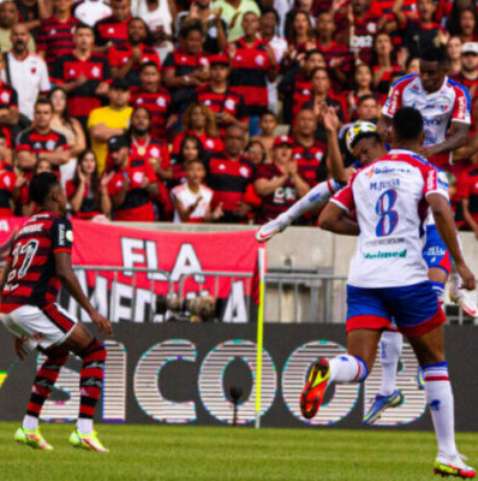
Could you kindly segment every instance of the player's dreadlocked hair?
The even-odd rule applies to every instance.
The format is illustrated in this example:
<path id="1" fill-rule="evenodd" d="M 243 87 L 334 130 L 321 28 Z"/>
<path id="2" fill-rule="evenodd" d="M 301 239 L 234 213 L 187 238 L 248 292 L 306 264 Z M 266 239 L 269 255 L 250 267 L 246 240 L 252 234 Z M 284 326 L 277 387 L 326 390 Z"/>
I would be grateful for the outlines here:
<path id="1" fill-rule="evenodd" d="M 33 177 L 30 183 L 29 189 L 29 193 L 30 199 L 38 205 L 43 205 L 47 197 L 51 190 L 54 186 L 58 185 L 58 180 L 55 174 L 48 172 L 43 172 Z"/>

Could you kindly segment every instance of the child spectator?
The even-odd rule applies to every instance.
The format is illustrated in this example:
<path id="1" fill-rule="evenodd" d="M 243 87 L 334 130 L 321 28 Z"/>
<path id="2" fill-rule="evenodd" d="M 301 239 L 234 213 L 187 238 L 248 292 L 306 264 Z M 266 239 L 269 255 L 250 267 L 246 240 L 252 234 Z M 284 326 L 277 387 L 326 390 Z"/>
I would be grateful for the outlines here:
<path id="1" fill-rule="evenodd" d="M 173 184 L 182 183 L 186 181 L 185 166 L 188 161 L 199 161 L 204 164 L 206 160 L 206 155 L 202 143 L 196 136 L 190 135 L 185 135 L 180 145 L 178 154 L 174 156 L 172 160 L 173 180 Z"/>
<path id="2" fill-rule="evenodd" d="M 214 209 L 212 206 L 214 192 L 203 183 L 206 176 L 206 169 L 204 165 L 198 158 L 185 162 L 186 182 L 174 187 L 171 192 L 171 195 L 175 209 L 174 216 L 174 222 L 200 223 L 214 221 L 220 219 L 223 215 L 221 202 Z"/>
<path id="3" fill-rule="evenodd" d="M 272 149 L 275 138 L 275 131 L 278 125 L 278 121 L 276 116 L 272 111 L 267 111 L 261 115 L 260 124 L 260 134 L 252 139 L 260 142 L 263 146 L 266 152 L 266 156 L 269 161 L 272 157 Z"/>

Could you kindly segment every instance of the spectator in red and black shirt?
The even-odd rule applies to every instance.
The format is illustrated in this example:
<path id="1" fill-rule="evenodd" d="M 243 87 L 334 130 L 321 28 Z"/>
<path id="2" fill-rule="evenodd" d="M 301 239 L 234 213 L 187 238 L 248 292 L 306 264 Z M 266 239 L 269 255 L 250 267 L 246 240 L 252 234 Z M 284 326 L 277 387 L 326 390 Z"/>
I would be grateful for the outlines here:
<path id="1" fill-rule="evenodd" d="M 0 218 L 6 218 L 14 216 L 14 203 L 19 194 L 19 186 L 17 183 L 17 177 L 11 165 L 11 157 L 10 150 L 7 145 L 7 141 L 0 131 Z"/>
<path id="2" fill-rule="evenodd" d="M 77 169 L 73 178 L 66 183 L 65 189 L 74 217 L 86 220 L 90 220 L 100 215 L 109 216 L 111 211 L 111 201 L 108 191 L 108 182 L 114 174 L 111 173 L 100 180 L 98 173 L 96 157 L 91 150 L 86 150 L 79 156 Z"/>
<path id="3" fill-rule="evenodd" d="M 303 177 L 311 187 L 327 178 L 326 158 L 327 154 L 326 144 L 322 141 L 316 139 L 317 123 L 316 116 L 312 110 L 308 109 L 303 109 L 298 113 L 293 130 L 293 141 L 292 152 L 293 158 L 297 163 Z"/>
<path id="4" fill-rule="evenodd" d="M 283 104 L 283 119 L 285 123 L 292 123 L 293 119 L 300 109 L 300 106 L 311 99 L 312 91 L 312 86 L 311 77 L 316 68 L 322 67 L 326 68 L 326 63 L 323 55 L 317 50 L 310 50 L 305 54 L 303 63 L 299 69 L 286 71 L 279 85 L 279 91 Z"/>
<path id="5" fill-rule="evenodd" d="M 131 13 L 130 0 L 111 0 L 112 15 L 105 18 L 96 23 L 95 28 L 96 45 L 100 47 L 105 47 L 113 45 L 117 45 L 126 42 L 128 38 L 128 22 L 131 17 Z"/>
<path id="6" fill-rule="evenodd" d="M 80 23 L 72 14 L 72 0 L 53 0 L 53 15 L 41 23 L 40 30 L 37 39 L 37 48 L 38 52 L 43 54 L 51 73 L 53 71 L 54 63 L 64 56 L 71 54 L 74 48 L 73 37 L 74 29 Z"/>
<path id="7" fill-rule="evenodd" d="M 154 138 L 151 133 L 151 116 L 148 110 L 143 107 L 137 107 L 133 112 L 131 117 L 130 138 L 130 162 L 136 166 L 147 164 L 156 172 L 158 194 L 154 199 L 162 220 L 167 220 L 171 218 L 173 213 L 173 206 L 165 182 L 170 181 L 173 177 L 173 170 L 170 159 L 169 148 L 167 142 Z"/>
<path id="8" fill-rule="evenodd" d="M 474 101 L 478 99 L 478 42 L 466 42 L 461 49 L 461 70 L 459 74 L 452 77 L 453 79 L 467 87 L 471 96 Z"/>
<path id="9" fill-rule="evenodd" d="M 334 87 L 342 87 L 350 83 L 350 76 L 353 70 L 353 57 L 348 46 L 335 40 L 336 27 L 333 14 L 330 12 L 322 12 L 317 19 L 317 48 L 324 56 L 327 67 L 330 71 L 333 79 Z"/>
<path id="10" fill-rule="evenodd" d="M 174 137 L 172 149 L 172 154 L 177 155 L 181 144 L 184 137 L 192 135 L 198 138 L 201 142 L 205 152 L 208 156 L 222 152 L 224 147 L 222 141 L 217 135 L 217 131 L 215 117 L 212 111 L 204 105 L 192 104 L 185 113 L 183 119 L 184 131 Z"/>
<path id="11" fill-rule="evenodd" d="M 208 170 L 207 185 L 215 191 L 214 199 L 216 204 L 222 204 L 223 213 L 222 222 L 245 222 L 248 218 L 252 208 L 246 203 L 246 193 L 253 180 L 254 172 L 252 165 L 245 161 L 243 156 L 244 152 L 246 135 L 244 129 L 238 126 L 230 126 L 227 130 L 225 140 L 225 149 L 223 153 L 215 154 L 210 157 L 208 164 Z"/>
<path id="12" fill-rule="evenodd" d="M 291 205 L 308 192 L 310 188 L 302 173 L 302 169 L 299 165 L 298 161 L 293 157 L 292 150 L 293 142 L 286 136 L 280 136 L 274 141 L 273 154 L 273 162 L 270 164 L 263 164 L 258 167 L 254 185 L 256 192 L 262 199 L 261 205 L 255 222 L 261 224 L 275 218 L 280 214 L 288 209 Z"/>
<path id="13" fill-rule="evenodd" d="M 374 90 L 378 95 L 381 103 L 384 103 L 388 94 L 391 83 L 399 76 L 404 74 L 401 67 L 397 64 L 390 35 L 384 32 L 380 32 L 376 37 L 374 43 L 374 47 L 372 59 L 373 82 Z"/>
<path id="14" fill-rule="evenodd" d="M 50 125 L 53 115 L 53 109 L 49 100 L 43 99 L 39 99 L 35 105 L 33 127 L 23 131 L 19 135 L 16 140 L 17 166 L 25 175 L 28 180 L 38 161 L 44 159 L 49 161 L 55 167 L 55 171 L 58 172 L 58 167 L 68 162 L 71 155 L 70 148 L 66 140 L 65 136 L 51 129 Z"/>
<path id="15" fill-rule="evenodd" d="M 68 95 L 67 109 L 69 115 L 76 118 L 85 125 L 89 114 L 92 110 L 102 105 L 101 96 L 106 95 L 108 91 L 108 83 L 110 79 L 109 65 L 104 57 L 94 52 L 94 35 L 91 27 L 84 25 L 80 25 L 75 30 L 73 39 L 75 48 L 72 53 L 57 60 L 53 68 L 53 82 L 62 87 Z"/>
<path id="16" fill-rule="evenodd" d="M 472 166 L 462 175 L 461 180 L 462 184 L 461 188 L 463 192 L 462 206 L 463 210 L 463 216 L 468 228 L 472 230 L 478 239 L 478 166 Z"/>
<path id="17" fill-rule="evenodd" d="M 259 27 L 259 18 L 255 13 L 249 12 L 243 16 L 242 24 L 245 35 L 233 44 L 230 49 L 232 73 L 230 81 L 231 89 L 244 97 L 245 107 L 245 112 L 249 117 L 253 117 L 250 121 L 250 134 L 255 135 L 258 131 L 259 116 L 268 108 L 268 99 L 267 80 L 273 81 L 277 75 L 277 67 L 274 53 L 269 45 L 258 37 Z"/>
<path id="18" fill-rule="evenodd" d="M 171 90 L 173 102 L 173 111 L 183 113 L 194 100 L 195 94 L 194 88 L 204 84 L 209 78 L 209 63 L 207 57 L 203 52 L 202 48 L 204 40 L 204 36 L 201 22 L 191 22 L 184 25 L 181 29 L 179 39 L 179 47 L 172 52 L 169 53 L 164 62 L 164 85 Z"/>
<path id="19" fill-rule="evenodd" d="M 140 87 L 131 89 L 131 104 L 135 107 L 143 107 L 150 113 L 152 122 L 151 129 L 152 136 L 158 139 L 165 139 L 166 135 L 166 130 L 171 121 L 168 119 L 171 106 L 171 97 L 168 91 L 161 87 L 161 77 L 159 68 L 157 64 L 153 62 L 146 62 L 141 66 L 140 73 Z"/>
<path id="20" fill-rule="evenodd" d="M 223 134 L 229 125 L 239 125 L 243 127 L 247 127 L 247 123 L 244 119 L 244 100 L 241 95 L 231 90 L 228 85 L 228 79 L 230 72 L 230 61 L 226 54 L 220 54 L 209 57 L 210 69 L 210 80 L 209 84 L 198 88 L 197 93 L 197 102 L 206 106 L 215 114 L 216 122 L 220 129 Z"/>
<path id="21" fill-rule="evenodd" d="M 154 221 L 156 217 L 151 197 L 157 195 L 157 191 L 156 174 L 149 164 L 144 164 L 132 161 L 130 163 L 129 154 L 129 143 L 127 138 L 123 136 L 113 137 L 108 141 L 109 151 L 114 164 L 113 170 L 114 174 L 109 180 L 108 185 L 108 191 L 112 201 L 113 211 L 113 219 L 125 221 Z"/>
<path id="22" fill-rule="evenodd" d="M 311 81 L 311 93 L 312 91 L 311 99 L 299 107 L 302 108 L 307 108 L 313 110 L 317 116 L 320 112 L 323 104 L 336 109 L 341 120 L 343 120 L 343 113 L 346 113 L 346 99 L 334 93 L 331 89 L 331 84 L 329 75 L 327 69 L 323 68 L 316 68 L 312 74 Z"/>
<path id="23" fill-rule="evenodd" d="M 150 45 L 152 38 L 146 23 L 140 18 L 135 17 L 129 20 L 128 25 L 128 41 L 117 45 L 113 45 L 109 50 L 108 55 L 109 62 L 112 69 L 112 74 L 114 78 L 122 78 L 126 80 L 130 86 L 138 86 L 140 82 L 139 76 L 141 65 L 147 62 L 154 62 L 160 69 L 160 59 L 154 48 Z"/>
<path id="24" fill-rule="evenodd" d="M 4 82 L 0 80 L 0 127 L 5 128 L 9 130 L 17 125 L 19 120 L 18 99 L 17 93 L 13 87 Z"/>

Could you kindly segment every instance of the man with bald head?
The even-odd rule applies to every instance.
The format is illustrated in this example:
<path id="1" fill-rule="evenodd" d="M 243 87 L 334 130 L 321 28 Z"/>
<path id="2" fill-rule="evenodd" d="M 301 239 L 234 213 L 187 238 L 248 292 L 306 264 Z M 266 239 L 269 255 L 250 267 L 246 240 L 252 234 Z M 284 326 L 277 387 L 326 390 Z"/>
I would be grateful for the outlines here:
<path id="1" fill-rule="evenodd" d="M 47 67 L 45 62 L 42 57 L 29 50 L 29 44 L 31 36 L 27 27 L 23 24 L 17 24 L 12 27 L 10 39 L 12 47 L 10 51 L 3 56 L 3 68 L 0 75 L 1 79 L 11 85 L 17 91 L 19 108 L 20 113 L 31 119 L 33 118 L 33 108 L 40 92 L 45 92 L 49 91 L 51 87 Z"/>
<path id="2" fill-rule="evenodd" d="M 19 17 L 19 13 L 15 1 L 7 0 L 0 4 L 0 50 L 3 52 L 9 51 L 12 46 L 10 36 L 11 38 L 11 33 L 12 27 L 18 23 Z M 33 38 L 30 37 L 28 46 L 30 51 L 35 51 L 35 44 Z"/>

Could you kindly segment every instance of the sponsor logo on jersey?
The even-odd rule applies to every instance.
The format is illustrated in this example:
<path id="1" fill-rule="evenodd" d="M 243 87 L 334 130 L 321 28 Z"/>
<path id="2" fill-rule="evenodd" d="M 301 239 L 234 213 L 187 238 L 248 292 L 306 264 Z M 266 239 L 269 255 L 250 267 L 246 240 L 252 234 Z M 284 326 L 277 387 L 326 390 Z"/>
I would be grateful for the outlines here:
<path id="1" fill-rule="evenodd" d="M 372 253 L 365 252 L 364 255 L 365 259 L 377 259 L 398 258 L 403 258 L 407 257 L 407 249 L 404 249 L 400 251 L 380 251 Z"/>

